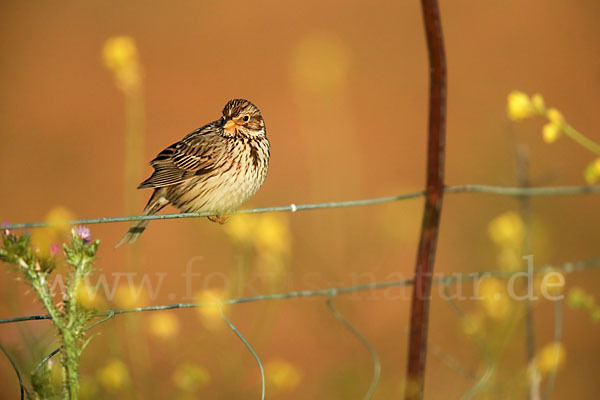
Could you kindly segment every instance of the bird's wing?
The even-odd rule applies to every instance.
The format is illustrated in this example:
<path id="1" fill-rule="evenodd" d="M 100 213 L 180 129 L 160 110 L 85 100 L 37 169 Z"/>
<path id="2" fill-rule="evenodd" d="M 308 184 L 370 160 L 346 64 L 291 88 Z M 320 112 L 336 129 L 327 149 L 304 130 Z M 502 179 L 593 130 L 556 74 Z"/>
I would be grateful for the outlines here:
<path id="1" fill-rule="evenodd" d="M 159 153 L 149 164 L 155 169 L 152 175 L 138 186 L 138 188 L 156 188 L 168 186 L 180 183 L 195 176 L 203 175 L 213 169 L 216 161 L 221 158 L 225 147 L 221 141 L 221 137 L 215 134 L 215 127 L 210 124 L 191 133 L 182 140 L 170 146 Z"/>

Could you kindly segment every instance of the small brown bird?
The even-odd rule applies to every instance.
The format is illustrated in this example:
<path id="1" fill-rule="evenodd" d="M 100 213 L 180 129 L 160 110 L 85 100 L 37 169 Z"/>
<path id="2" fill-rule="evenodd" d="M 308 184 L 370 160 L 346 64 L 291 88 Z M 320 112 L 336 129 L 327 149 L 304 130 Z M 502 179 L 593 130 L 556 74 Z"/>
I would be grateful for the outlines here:
<path id="1" fill-rule="evenodd" d="M 155 169 L 152 175 L 138 186 L 138 188 L 152 188 L 154 191 L 143 211 L 144 216 L 155 214 L 168 204 L 172 204 L 183 212 L 217 214 L 207 218 L 214 222 L 224 223 L 227 219 L 226 214 L 237 209 L 261 187 L 267 175 L 270 152 L 270 145 L 266 135 L 265 123 L 259 110 L 255 105 L 245 99 L 235 99 L 229 101 L 224 107 L 221 118 L 190 133 L 180 141 L 161 151 L 149 164 Z M 134 243 L 150 222 L 145 220 L 134 224 L 116 246 L 118 247 L 125 242 Z"/>

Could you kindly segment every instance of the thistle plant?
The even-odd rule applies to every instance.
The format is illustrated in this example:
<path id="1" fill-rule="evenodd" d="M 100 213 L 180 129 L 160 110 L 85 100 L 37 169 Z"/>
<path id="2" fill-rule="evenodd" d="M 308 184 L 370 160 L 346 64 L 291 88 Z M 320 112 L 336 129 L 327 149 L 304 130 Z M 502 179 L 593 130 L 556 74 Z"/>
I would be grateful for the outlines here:
<path id="1" fill-rule="evenodd" d="M 0 260 L 14 266 L 17 273 L 30 284 L 39 299 L 49 314 L 62 342 L 61 351 L 62 378 L 63 382 L 62 397 L 69 400 L 78 399 L 79 385 L 79 361 L 82 353 L 91 338 L 85 336 L 86 327 L 94 315 L 94 310 L 85 307 L 78 299 L 78 290 L 84 283 L 85 277 L 92 272 L 99 241 L 91 242 L 89 229 L 81 226 L 72 230 L 70 244 L 63 244 L 65 260 L 69 267 L 70 273 L 66 281 L 62 303 L 56 304 L 49 286 L 50 277 L 55 270 L 58 262 L 57 256 L 53 250 L 48 255 L 36 249 L 27 233 L 19 236 L 7 229 L 1 231 L 2 247 L 0 251 Z M 31 378 L 34 393 L 40 398 L 52 398 L 55 394 L 50 382 L 47 364 L 35 370 Z"/>

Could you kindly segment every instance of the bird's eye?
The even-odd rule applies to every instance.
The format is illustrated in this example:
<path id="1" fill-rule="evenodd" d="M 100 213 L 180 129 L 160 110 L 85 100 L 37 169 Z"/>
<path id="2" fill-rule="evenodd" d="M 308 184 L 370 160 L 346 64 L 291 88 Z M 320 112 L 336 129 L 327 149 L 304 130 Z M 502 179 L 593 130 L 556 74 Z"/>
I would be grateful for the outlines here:
<path id="1" fill-rule="evenodd" d="M 249 116 L 247 115 L 246 114 L 243 118 L 244 123 L 245 122 L 248 122 L 249 120 Z"/>

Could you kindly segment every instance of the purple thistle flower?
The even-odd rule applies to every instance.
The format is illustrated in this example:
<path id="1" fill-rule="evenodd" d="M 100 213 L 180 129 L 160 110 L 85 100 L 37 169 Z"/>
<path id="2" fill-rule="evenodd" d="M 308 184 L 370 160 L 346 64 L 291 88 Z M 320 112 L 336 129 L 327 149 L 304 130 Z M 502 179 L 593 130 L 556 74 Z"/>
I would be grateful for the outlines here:
<path id="1" fill-rule="evenodd" d="M 5 236 L 7 236 L 11 234 L 11 231 L 8 229 L 3 229 L 2 232 Z M 5 221 L 3 222 L 2 222 L 1 226 L 6 226 L 10 225 L 10 223 Z"/>
<path id="2" fill-rule="evenodd" d="M 90 241 L 90 229 L 84 226 L 79 226 L 75 228 L 74 227 L 73 232 L 85 243 L 89 243 Z"/>
<path id="3" fill-rule="evenodd" d="M 60 251 L 60 246 L 57 244 L 51 244 L 50 247 L 49 251 L 51 256 L 53 256 L 57 255 Z"/>

